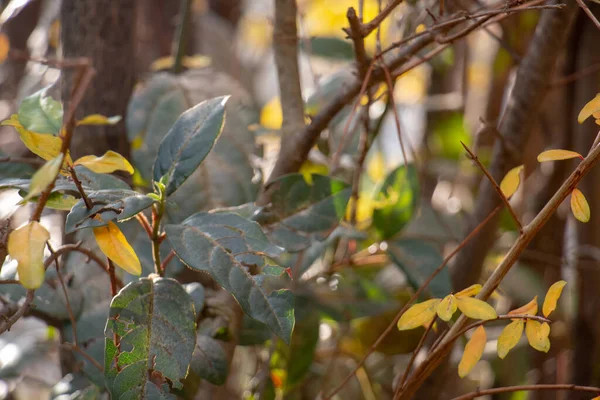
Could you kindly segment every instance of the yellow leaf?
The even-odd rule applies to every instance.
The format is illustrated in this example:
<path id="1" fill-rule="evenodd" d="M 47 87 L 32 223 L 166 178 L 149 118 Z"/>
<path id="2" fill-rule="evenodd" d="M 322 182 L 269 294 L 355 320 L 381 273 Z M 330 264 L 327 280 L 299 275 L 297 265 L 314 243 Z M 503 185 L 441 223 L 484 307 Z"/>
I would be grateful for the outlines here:
<path id="1" fill-rule="evenodd" d="M 442 301 L 439 299 L 432 299 L 416 304 L 410 307 L 400 318 L 397 325 L 399 330 L 408 330 L 416 328 L 430 322 L 435 317 L 437 305 Z"/>
<path id="2" fill-rule="evenodd" d="M 454 295 L 450 294 L 445 297 L 438 305 L 436 309 L 438 315 L 441 319 L 445 321 L 449 321 L 457 310 L 457 307 Z"/>
<path id="3" fill-rule="evenodd" d="M 323 164 L 315 163 L 307 159 L 300 167 L 299 171 L 303 176 L 305 181 L 311 186 L 313 182 L 312 179 L 312 174 L 316 174 L 327 175 L 329 170 L 328 166 Z"/>
<path id="4" fill-rule="evenodd" d="M 368 226 L 368 222 L 372 219 L 373 212 L 376 207 L 376 201 L 369 196 L 365 194 L 359 197 L 356 208 L 356 220 L 359 224 L 362 229 Z M 351 214 L 351 209 L 355 202 L 355 198 L 351 197 L 348 203 L 346 210 L 345 216 L 346 220 L 350 220 Z"/>
<path id="5" fill-rule="evenodd" d="M 113 151 L 109 150 L 103 156 L 99 157 L 91 155 L 82 157 L 75 161 L 74 165 L 82 165 L 94 172 L 103 174 L 107 173 L 111 173 L 118 170 L 123 170 L 133 175 L 134 170 L 131 164 L 121 155 Z"/>
<path id="6" fill-rule="evenodd" d="M 457 306 L 462 313 L 466 316 L 473 319 L 488 320 L 497 318 L 497 314 L 495 310 L 492 306 L 485 302 L 481 300 L 469 297 L 456 297 Z"/>
<path id="7" fill-rule="evenodd" d="M 265 104 L 261 111 L 260 116 L 260 122 L 265 128 L 273 130 L 277 130 L 281 129 L 282 122 L 283 118 L 281 105 L 279 97 L 275 97 Z"/>
<path id="8" fill-rule="evenodd" d="M 500 186 L 502 193 L 508 198 L 512 196 L 517 190 L 520 184 L 520 173 L 524 166 L 525 165 L 520 165 L 510 170 L 501 181 Z"/>
<path id="9" fill-rule="evenodd" d="M 548 290 L 542 307 L 543 315 L 547 318 L 556 308 L 557 302 L 561 295 L 563 289 L 567 282 L 563 280 L 554 283 Z"/>
<path id="10" fill-rule="evenodd" d="M 538 310 L 537 297 L 536 295 L 530 302 L 525 305 L 513 310 L 508 312 L 508 315 L 536 315 Z"/>
<path id="11" fill-rule="evenodd" d="M 31 180 L 29 190 L 27 195 L 22 201 L 26 201 L 44 192 L 49 185 L 55 181 L 63 162 L 63 155 L 62 153 L 57 157 L 48 161 L 34 174 Z"/>
<path id="12" fill-rule="evenodd" d="M 482 285 L 478 284 L 475 284 L 455 294 L 456 297 L 471 297 L 476 295 L 481 291 Z"/>
<path id="13" fill-rule="evenodd" d="M 582 192 L 575 188 L 571 194 L 571 208 L 572 212 L 576 219 L 584 223 L 588 222 L 590 218 L 590 209 L 587 201 L 585 197 Z"/>
<path id="14" fill-rule="evenodd" d="M 502 332 L 498 338 L 497 348 L 498 356 L 502 359 L 504 359 L 510 350 L 515 347 L 519 340 L 523 332 L 525 321 L 521 319 L 517 319 L 510 323 L 504 328 Z"/>
<path id="15" fill-rule="evenodd" d="M 210 65 L 212 61 L 210 57 L 203 55 L 197 55 L 191 56 L 184 56 L 182 60 L 182 65 L 189 69 L 198 69 L 206 67 Z"/>
<path id="16" fill-rule="evenodd" d="M 540 162 L 553 161 L 570 159 L 574 158 L 578 158 L 583 159 L 583 157 L 578 153 L 574 151 L 558 149 L 548 150 L 543 152 L 538 155 L 537 160 Z"/>
<path id="17" fill-rule="evenodd" d="M 117 116 L 107 117 L 103 115 L 99 114 L 92 114 L 87 116 L 86 116 L 81 120 L 77 122 L 77 126 L 84 125 L 115 125 L 121 120 L 121 116 Z"/>
<path id="18" fill-rule="evenodd" d="M 550 342 L 548 337 L 550 332 L 550 326 L 546 323 L 541 323 L 537 321 L 533 320 L 527 320 L 525 329 L 528 340 L 530 345 L 535 349 L 542 352 L 548 352 L 550 348 Z"/>
<path id="19" fill-rule="evenodd" d="M 8 55 L 10 48 L 10 42 L 8 38 L 5 33 L 0 33 L 0 63 L 4 62 L 8 56 Z"/>
<path id="20" fill-rule="evenodd" d="M 367 164 L 367 174 L 374 182 L 378 182 L 383 181 L 386 175 L 386 167 L 384 157 L 382 152 L 376 152 L 370 159 Z"/>
<path id="21" fill-rule="evenodd" d="M 152 71 L 156 71 L 168 69 L 172 67 L 174 62 L 174 58 L 171 56 L 166 56 L 157 59 L 153 61 L 150 67 L 151 72 Z"/>
<path id="22" fill-rule="evenodd" d="M 595 98 L 590 101 L 583 107 L 578 116 L 578 121 L 580 124 L 585 121 L 588 117 L 592 115 L 596 112 L 600 111 L 600 93 L 595 96 Z"/>
<path id="23" fill-rule="evenodd" d="M 116 224 L 111 221 L 105 226 L 93 228 L 94 235 L 97 243 L 100 249 L 107 257 L 124 270 L 134 275 L 141 275 L 141 265 L 137 256 L 125 237 Z"/>
<path id="24" fill-rule="evenodd" d="M 18 262 L 18 269 L 19 280 L 24 287 L 28 289 L 35 289 L 40 287 L 44 280 L 45 271 L 44 264 L 44 250 L 46 243 L 50 237 L 49 233 L 38 221 L 33 221 L 28 224 L 14 231 L 9 235 L 8 242 L 8 252 L 10 256 Z"/>
<path id="25" fill-rule="evenodd" d="M 425 31 L 426 30 L 426 26 L 423 24 L 419 24 L 415 30 L 415 33 L 419 34 Z"/>
<path id="26" fill-rule="evenodd" d="M 461 378 L 465 377 L 479 361 L 483 353 L 487 339 L 484 327 L 479 325 L 475 330 L 471 338 L 465 347 L 463 355 L 458 367 L 458 373 Z"/>

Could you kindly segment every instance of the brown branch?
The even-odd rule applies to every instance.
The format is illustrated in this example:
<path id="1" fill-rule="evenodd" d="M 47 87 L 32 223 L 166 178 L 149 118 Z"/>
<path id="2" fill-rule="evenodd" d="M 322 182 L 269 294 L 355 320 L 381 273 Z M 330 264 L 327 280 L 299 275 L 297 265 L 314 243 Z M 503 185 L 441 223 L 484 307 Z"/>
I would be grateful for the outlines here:
<path id="1" fill-rule="evenodd" d="M 523 385 L 511 386 L 481 390 L 453 398 L 452 400 L 467 400 L 474 399 L 481 396 L 522 391 L 540 391 L 547 390 L 558 391 L 562 390 L 573 391 L 579 391 L 592 393 L 600 395 L 600 387 L 581 386 L 570 384 L 539 384 L 537 385 Z"/>
<path id="2" fill-rule="evenodd" d="M 577 4 L 581 7 L 586 14 L 598 29 L 600 29 L 600 22 L 594 15 L 586 4 L 581 0 L 576 0 Z"/>
<path id="3" fill-rule="evenodd" d="M 109 258 L 107 258 L 108 270 L 110 278 L 111 292 L 111 296 L 114 297 L 117 295 L 119 288 L 117 281 L 114 264 L 112 262 Z"/>
<path id="4" fill-rule="evenodd" d="M 355 56 L 357 63 L 357 69 L 361 80 L 364 80 L 366 76 L 369 63 L 369 59 L 366 53 L 364 38 L 361 32 L 361 23 L 353 7 L 350 7 L 347 11 L 347 18 L 349 22 L 350 28 L 344 29 L 353 42 Z"/>
<path id="5" fill-rule="evenodd" d="M 559 206 L 596 162 L 600 154 L 600 146 L 596 146 L 567 179 L 546 205 L 530 223 L 524 227 L 523 232 L 518 238 L 507 253 L 502 261 L 487 280 L 477 297 L 481 300 L 487 300 L 500 283 L 533 238 L 549 219 Z M 462 314 L 447 333 L 446 337 L 440 344 L 415 371 L 412 377 L 407 383 L 399 398 L 400 399 L 409 399 L 429 375 L 434 371 L 451 349 L 452 338 L 466 326 L 467 318 Z"/>
<path id="6" fill-rule="evenodd" d="M 362 25 L 362 36 L 365 37 L 369 34 L 380 25 L 383 21 L 393 10 L 395 8 L 402 3 L 403 0 L 394 0 L 387 5 L 385 9 L 380 12 L 374 19 L 367 23 Z"/>
<path id="7" fill-rule="evenodd" d="M 395 328 L 398 321 L 402 315 L 425 290 L 431 282 L 443 269 L 449 262 L 472 238 L 476 236 L 481 229 L 500 211 L 501 207 L 499 206 L 466 237 L 444 260 L 428 277 L 398 313 L 393 320 L 374 343 L 363 357 L 358 363 L 354 370 L 331 392 L 325 398 L 325 400 L 329 400 L 339 392 L 342 388 L 356 373 L 362 366 L 366 360 L 376 349 L 390 332 Z"/>
<path id="8" fill-rule="evenodd" d="M 0 324 L 0 334 L 10 329 L 28 310 L 34 300 L 34 296 L 35 290 L 28 290 L 24 302 L 17 310 L 13 315 L 7 318 L 3 318 L 3 320 Z"/>
<path id="9" fill-rule="evenodd" d="M 576 3 L 568 3 L 564 10 L 547 10 L 542 13 L 528 51 L 521 61 L 511 95 L 498 130 L 504 139 L 495 143 L 489 172 L 494 179 L 500 181 L 510 169 L 522 163 L 523 152 L 536 120 L 535 116 L 539 113 L 545 96 L 549 89 L 547 82 L 551 81 L 556 59 L 561 50 L 561 45 L 565 39 L 571 23 L 578 9 Z M 453 278 L 454 287 L 465 287 L 478 281 L 487 251 L 493 246 L 498 219 L 490 223 L 478 238 L 470 243 L 458 254 L 455 263 L 458 267 L 454 269 Z M 502 203 L 491 183 L 486 179 L 481 182 L 473 214 L 469 222 L 467 231 L 488 215 L 490 211 Z"/>
<path id="10" fill-rule="evenodd" d="M 507 197 L 505 196 L 500 187 L 488 170 L 485 167 L 474 153 L 462 142 L 460 142 L 467 152 L 471 160 L 473 160 L 478 167 L 485 175 L 488 179 L 493 188 L 494 188 L 511 215 L 516 224 L 518 228 L 520 233 L 524 230 L 520 221 L 510 203 Z"/>
<path id="11" fill-rule="evenodd" d="M 73 166 L 69 167 L 69 171 L 76 187 L 82 198 L 87 209 L 90 210 L 93 206 L 92 202 L 90 200 L 84 190 L 81 181 L 79 180 L 75 170 Z"/>

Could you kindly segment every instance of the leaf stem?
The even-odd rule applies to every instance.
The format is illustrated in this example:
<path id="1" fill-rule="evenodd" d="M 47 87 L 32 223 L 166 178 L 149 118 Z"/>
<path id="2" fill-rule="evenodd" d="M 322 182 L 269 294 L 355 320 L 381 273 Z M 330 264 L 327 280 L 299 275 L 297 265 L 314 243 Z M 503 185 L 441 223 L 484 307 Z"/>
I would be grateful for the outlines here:
<path id="1" fill-rule="evenodd" d="M 152 234 L 151 241 L 152 239 L 153 258 L 155 266 L 155 273 L 159 275 L 159 276 L 163 276 L 164 272 L 161 266 L 160 245 L 162 241 L 160 231 L 160 223 L 164 213 L 165 203 L 164 194 L 161 194 L 161 199 L 157 204 L 153 205 L 152 210 Z"/>

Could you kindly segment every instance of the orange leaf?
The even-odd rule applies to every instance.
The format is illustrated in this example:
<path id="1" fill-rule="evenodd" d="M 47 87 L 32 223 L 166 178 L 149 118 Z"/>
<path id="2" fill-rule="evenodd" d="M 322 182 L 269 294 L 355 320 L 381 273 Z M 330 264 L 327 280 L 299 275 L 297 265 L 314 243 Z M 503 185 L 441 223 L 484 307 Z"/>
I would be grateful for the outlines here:
<path id="1" fill-rule="evenodd" d="M 504 359 L 510 350 L 516 346 L 519 341 L 524 329 L 525 321 L 521 319 L 517 319 L 519 320 L 515 320 L 506 326 L 498 338 L 497 348 L 498 356 L 502 359 Z"/>
<path id="2" fill-rule="evenodd" d="M 513 310 L 508 312 L 508 315 L 536 315 L 538 310 L 537 297 L 536 295 L 530 302 L 525 305 Z"/>
<path id="3" fill-rule="evenodd" d="M 443 299 L 438 305 L 436 310 L 439 317 L 444 321 L 449 321 L 457 310 L 457 307 L 454 295 L 450 294 Z"/>
<path id="4" fill-rule="evenodd" d="M 520 165 L 510 170 L 501 181 L 500 186 L 502 193 L 508 198 L 512 196 L 517 190 L 520 184 L 520 173 L 523 169 L 525 165 Z"/>
<path id="5" fill-rule="evenodd" d="M 556 308 L 557 302 L 561 295 L 563 289 L 567 282 L 563 280 L 556 282 L 549 288 L 545 297 L 542 309 L 544 317 L 548 317 Z"/>
<path id="6" fill-rule="evenodd" d="M 414 329 L 431 322 L 435 316 L 437 307 L 441 300 L 439 299 L 431 299 L 424 302 L 413 305 L 402 315 L 398 322 L 397 326 L 400 331 Z"/>
<path id="7" fill-rule="evenodd" d="M 533 320 L 527 320 L 526 325 L 526 335 L 531 346 L 535 349 L 542 352 L 548 352 L 550 348 L 550 342 L 548 337 L 550 332 L 550 326 L 546 323 L 541 323 L 537 321 Z"/>
<path id="8" fill-rule="evenodd" d="M 537 160 L 540 162 L 553 161 L 570 159 L 575 158 L 579 158 L 584 159 L 579 153 L 573 151 L 567 150 L 557 149 L 548 150 L 543 152 L 538 155 Z"/>
<path id="9" fill-rule="evenodd" d="M 8 38 L 5 33 L 0 33 L 0 63 L 3 63 L 6 59 L 8 55 L 10 48 L 10 42 Z"/>
<path id="10" fill-rule="evenodd" d="M 479 284 L 475 284 L 455 294 L 456 297 L 471 297 L 476 295 L 481 291 L 482 287 L 483 286 Z"/>
<path id="11" fill-rule="evenodd" d="M 595 98 L 590 101 L 583 107 L 578 116 L 578 121 L 580 124 L 585 121 L 588 117 L 599 111 L 600 111 L 600 93 L 595 96 Z"/>
<path id="12" fill-rule="evenodd" d="M 457 306 L 464 315 L 472 319 L 489 320 L 497 318 L 497 314 L 494 308 L 490 305 L 484 301 L 477 299 L 469 297 L 456 297 Z"/>
<path id="13" fill-rule="evenodd" d="M 590 209 L 587 201 L 585 197 L 582 192 L 575 188 L 571 194 L 571 208 L 572 212 L 576 219 L 584 223 L 588 222 L 590 218 Z"/>
<path id="14" fill-rule="evenodd" d="M 458 367 L 458 373 L 461 378 L 465 377 L 479 361 L 483 353 L 487 339 L 484 327 L 480 325 L 475 331 L 466 346 L 461 360 Z"/>
<path id="15" fill-rule="evenodd" d="M 140 275 L 142 271 L 140 262 L 135 252 L 117 225 L 111 221 L 107 226 L 95 227 L 93 230 L 96 241 L 101 251 L 113 262 L 126 271 L 134 275 Z"/>

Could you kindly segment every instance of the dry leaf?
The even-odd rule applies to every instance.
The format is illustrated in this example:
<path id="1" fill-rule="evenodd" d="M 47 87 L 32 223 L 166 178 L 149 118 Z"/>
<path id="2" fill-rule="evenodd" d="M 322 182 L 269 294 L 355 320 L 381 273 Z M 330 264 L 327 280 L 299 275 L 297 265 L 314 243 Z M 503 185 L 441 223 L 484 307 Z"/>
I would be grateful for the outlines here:
<path id="1" fill-rule="evenodd" d="M 33 221 L 20 228 L 15 230 L 9 235 L 7 248 L 10 256 L 18 262 L 17 268 L 18 272 L 19 280 L 24 287 L 28 289 L 36 289 L 40 287 L 44 281 L 45 272 L 44 263 L 44 251 L 46 243 L 50 237 L 49 233 L 38 221 Z"/>
<path id="2" fill-rule="evenodd" d="M 510 198 L 517 190 L 520 184 L 520 173 L 524 166 L 523 164 L 512 169 L 508 172 L 500 183 L 500 187 L 502 192 L 506 198 Z"/>
<path id="3" fill-rule="evenodd" d="M 585 197 L 582 192 L 575 188 L 571 193 L 571 208 L 572 212 L 576 219 L 584 223 L 588 222 L 590 219 L 590 210 L 589 205 Z"/>

